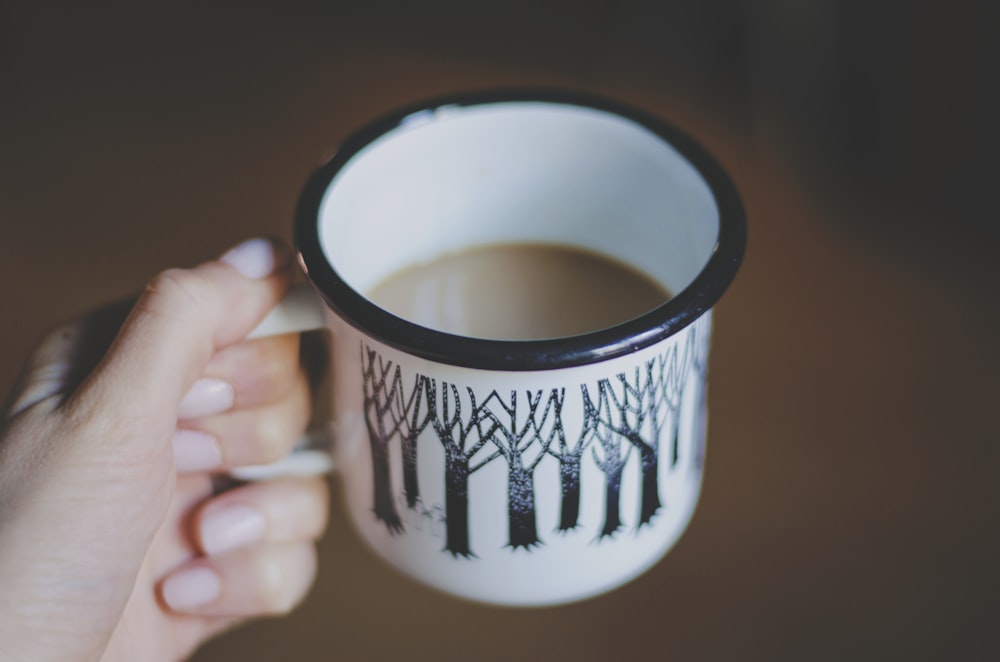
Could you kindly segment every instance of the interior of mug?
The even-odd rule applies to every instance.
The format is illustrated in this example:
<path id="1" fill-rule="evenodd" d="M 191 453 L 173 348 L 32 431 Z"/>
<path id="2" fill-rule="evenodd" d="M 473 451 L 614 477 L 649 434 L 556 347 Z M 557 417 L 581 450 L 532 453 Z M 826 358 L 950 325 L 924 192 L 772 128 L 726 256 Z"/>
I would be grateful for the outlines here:
<path id="1" fill-rule="evenodd" d="M 713 192 L 699 172 L 665 140 L 639 123 L 606 111 L 556 102 L 511 101 L 471 105 L 442 106 L 411 114 L 356 153 L 339 170 L 324 193 L 319 208 L 319 236 L 322 252 L 340 278 L 361 295 L 400 269 L 465 249 L 489 244 L 535 242 L 573 246 L 603 254 L 633 266 L 675 294 L 685 289 L 706 266 L 719 237 L 720 217 Z"/>

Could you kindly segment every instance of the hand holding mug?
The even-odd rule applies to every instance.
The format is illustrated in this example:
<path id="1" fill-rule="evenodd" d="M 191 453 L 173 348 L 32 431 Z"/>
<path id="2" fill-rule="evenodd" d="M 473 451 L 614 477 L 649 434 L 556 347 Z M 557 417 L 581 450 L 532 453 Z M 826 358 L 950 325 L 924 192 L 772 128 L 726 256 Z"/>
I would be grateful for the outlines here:
<path id="1" fill-rule="evenodd" d="M 251 618 L 287 612 L 303 598 L 315 575 L 314 541 L 325 527 L 329 500 L 325 481 L 318 478 L 286 477 L 213 494 L 213 477 L 235 466 L 270 462 L 287 454 L 307 423 L 311 399 L 308 379 L 299 359 L 299 336 L 285 335 L 247 341 L 245 337 L 285 293 L 291 274 L 290 251 L 267 240 L 251 240 L 216 260 L 188 270 L 171 270 L 154 279 L 121 324 L 127 307 L 117 306 L 56 330 L 36 350 L 11 398 L 0 427 L 0 654 L 9 659 L 179 660 L 211 636 Z"/>
<path id="2" fill-rule="evenodd" d="M 333 455 L 350 521 L 372 550 L 397 569 L 434 588 L 475 601 L 506 605 L 551 605 L 591 597 L 634 578 L 660 559 L 681 535 L 696 505 L 703 469 L 711 308 L 731 283 L 743 254 L 746 226 L 738 197 L 726 174 L 700 146 L 662 121 L 612 102 L 573 95 L 492 93 L 451 97 L 395 113 L 357 132 L 309 182 L 300 201 L 295 230 L 298 257 L 312 289 L 295 289 L 268 315 L 288 289 L 290 255 L 270 242 L 253 240 L 196 269 L 165 272 L 146 289 L 102 359 L 81 370 L 82 326 L 67 327 L 43 342 L 13 396 L 0 443 L 0 642 L 16 642 L 2 653 L 35 660 L 102 655 L 107 659 L 179 659 L 208 637 L 247 618 L 286 611 L 303 597 L 316 571 L 312 542 L 325 526 L 328 498 L 321 479 L 288 475 L 300 453 L 289 453 L 308 420 L 310 392 L 293 331 L 323 327 L 329 331 Z M 431 295 L 431 314 L 379 304 L 375 292 L 393 276 L 487 247 L 524 246 L 589 254 L 631 270 L 672 296 L 589 329 L 500 338 L 476 324 L 486 298 L 481 288 Z M 213 495 L 212 475 L 270 479 Z M 555 278 L 542 274 L 529 282 L 530 295 L 551 293 Z M 629 293 L 628 277 L 605 289 L 611 299 Z M 573 311 L 561 294 L 552 303 Z"/>

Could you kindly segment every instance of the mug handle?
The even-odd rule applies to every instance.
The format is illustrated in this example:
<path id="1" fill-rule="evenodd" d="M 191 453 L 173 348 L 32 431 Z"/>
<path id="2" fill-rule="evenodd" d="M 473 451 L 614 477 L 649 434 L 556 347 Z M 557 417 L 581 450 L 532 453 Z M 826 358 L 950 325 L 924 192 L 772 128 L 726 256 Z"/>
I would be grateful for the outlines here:
<path id="1" fill-rule="evenodd" d="M 308 431 L 290 454 L 274 463 L 239 467 L 230 470 L 229 475 L 240 481 L 256 481 L 285 476 L 304 476 L 325 474 L 332 471 L 333 464 L 330 452 L 330 439 L 327 431 Z M 290 333 L 297 333 L 325 328 L 325 306 L 312 287 L 306 284 L 297 284 L 292 286 L 272 311 L 248 334 L 247 339 L 254 339 Z"/>
<path id="2" fill-rule="evenodd" d="M 325 307 L 318 295 L 309 284 L 293 284 L 282 299 L 260 323 L 248 334 L 247 339 L 254 339 L 277 335 L 322 329 L 325 325 Z"/>

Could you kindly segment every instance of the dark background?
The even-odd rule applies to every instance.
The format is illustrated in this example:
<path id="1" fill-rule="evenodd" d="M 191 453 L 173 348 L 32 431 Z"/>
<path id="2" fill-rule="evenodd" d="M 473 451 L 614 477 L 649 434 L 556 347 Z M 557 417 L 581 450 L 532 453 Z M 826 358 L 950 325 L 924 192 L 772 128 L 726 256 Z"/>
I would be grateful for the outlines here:
<path id="1" fill-rule="evenodd" d="M 7 388 L 37 335 L 64 318 L 138 289 L 156 270 L 206 259 L 245 237 L 265 233 L 288 237 L 294 203 L 307 174 L 355 127 L 394 107 L 442 93 L 506 85 L 556 86 L 612 96 L 670 119 L 705 143 L 731 172 L 744 197 L 750 221 L 750 245 L 741 275 L 718 308 L 713 354 L 710 441 L 704 494 L 691 528 L 664 561 L 639 580 L 604 597 L 557 609 L 518 611 L 471 606 L 427 591 L 401 578 L 368 555 L 338 514 L 323 541 L 320 582 L 300 612 L 232 634 L 206 648 L 197 660 L 276 659 L 596 660 L 617 657 L 688 660 L 995 659 L 993 629 L 1000 609 L 997 388 L 998 286 L 996 220 L 997 12 L 991 3 L 799 1 L 510 0 L 506 2 L 75 3 L 8 2 L 0 6 L 0 269 L 4 310 L 0 328 L 0 386 Z"/>

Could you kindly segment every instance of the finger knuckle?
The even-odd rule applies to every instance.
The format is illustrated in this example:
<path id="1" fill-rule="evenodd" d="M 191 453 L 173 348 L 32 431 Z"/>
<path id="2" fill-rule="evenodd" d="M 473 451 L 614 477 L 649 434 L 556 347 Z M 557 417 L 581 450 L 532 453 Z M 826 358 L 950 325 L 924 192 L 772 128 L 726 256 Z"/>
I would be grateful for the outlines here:
<path id="1" fill-rule="evenodd" d="M 262 391 L 279 395 L 286 393 L 294 386 L 298 371 L 297 352 L 295 345 L 284 338 L 274 338 L 255 342 L 251 359 L 255 367 L 255 371 L 253 376 L 254 386 Z"/>
<path id="2" fill-rule="evenodd" d="M 304 391 L 296 388 L 291 395 L 279 405 L 273 408 L 262 420 L 258 429 L 258 452 L 269 461 L 275 461 L 284 457 L 301 437 L 308 423 L 311 412 L 311 402 Z"/>
<path id="3" fill-rule="evenodd" d="M 283 555 L 272 554 L 262 556 L 258 564 L 257 573 L 256 594 L 255 598 L 262 610 L 272 614 L 287 614 L 297 605 L 301 598 L 302 589 L 293 581 L 294 569 L 290 567 L 289 561 L 294 560 Z"/>
<path id="4" fill-rule="evenodd" d="M 261 608 L 269 612 L 278 611 L 287 601 L 285 594 L 284 572 L 277 559 L 272 556 L 264 556 L 258 563 L 255 590 L 255 599 Z"/>
<path id="5" fill-rule="evenodd" d="M 197 295 L 202 286 L 201 278 L 193 271 L 176 268 L 172 268 L 159 273 L 148 283 L 138 305 L 154 313 L 164 313 L 201 306 L 201 298 Z"/>
<path id="6" fill-rule="evenodd" d="M 288 453 L 298 433 L 288 423 L 283 416 L 278 415 L 264 416 L 257 426 L 255 444 L 255 454 L 261 462 L 271 462 L 278 461 Z"/>

